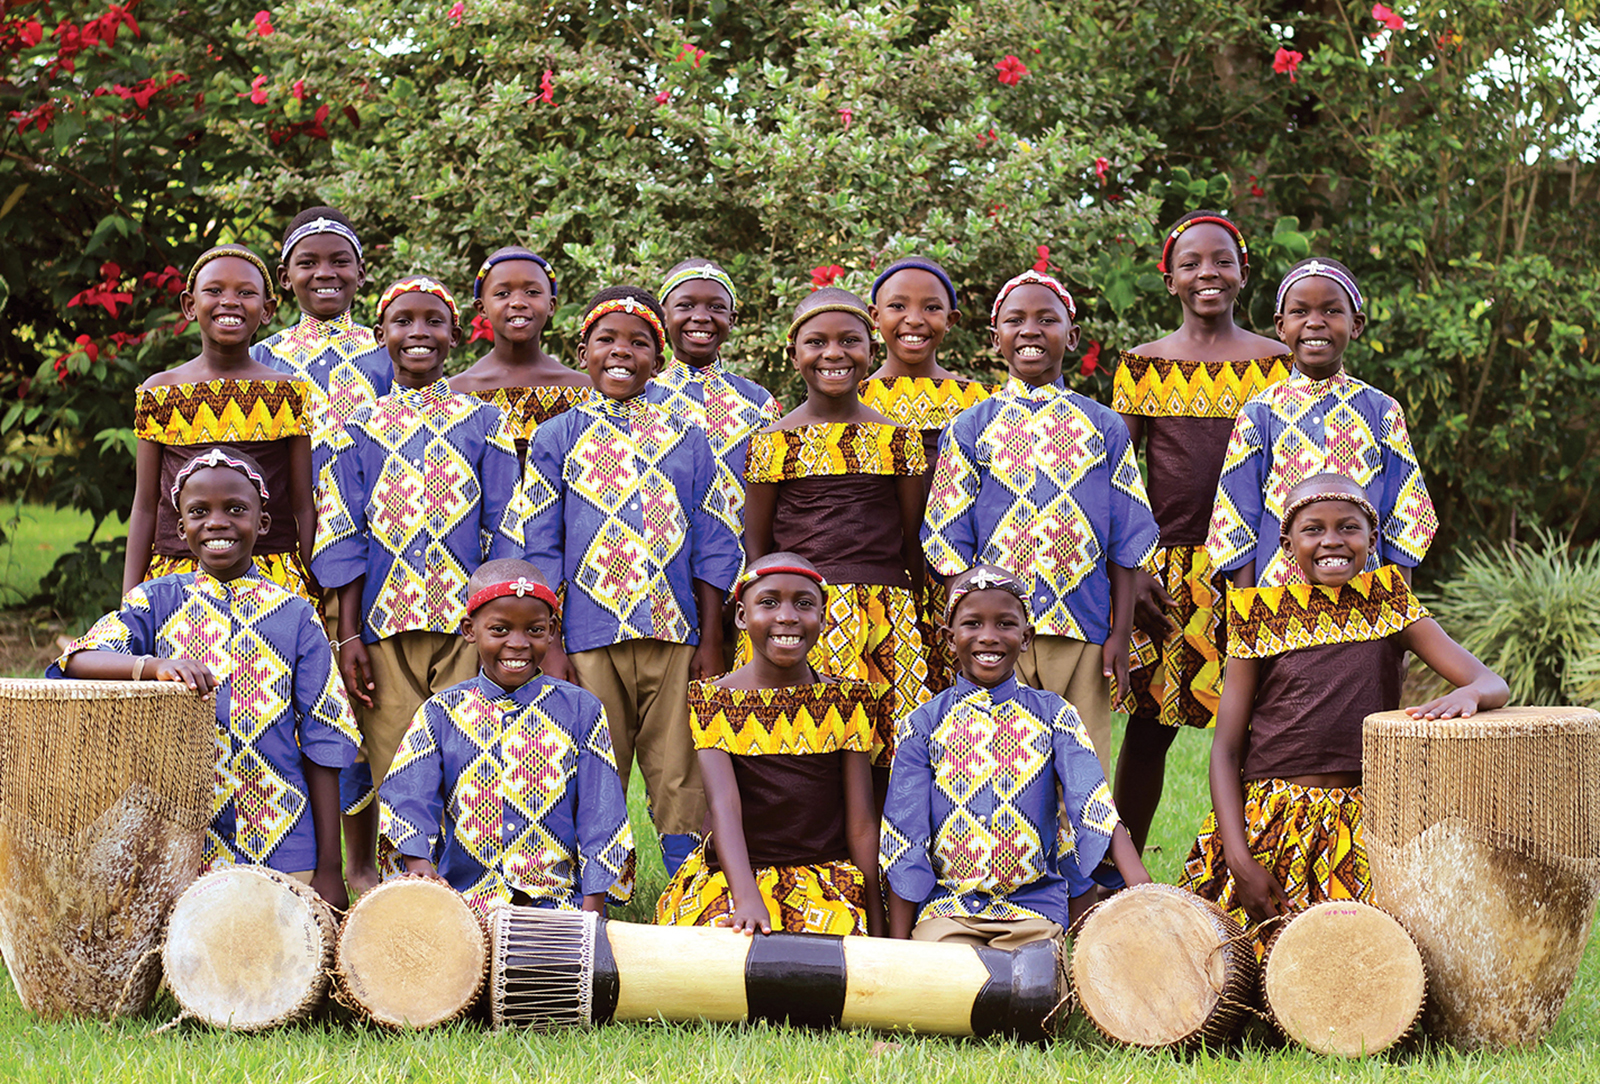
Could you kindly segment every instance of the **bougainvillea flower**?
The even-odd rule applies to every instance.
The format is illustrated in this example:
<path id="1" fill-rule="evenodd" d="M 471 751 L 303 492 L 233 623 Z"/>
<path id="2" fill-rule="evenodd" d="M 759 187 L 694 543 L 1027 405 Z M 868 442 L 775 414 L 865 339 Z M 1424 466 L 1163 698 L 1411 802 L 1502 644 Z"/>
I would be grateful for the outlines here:
<path id="1" fill-rule="evenodd" d="M 473 317 L 471 324 L 471 333 L 466 342 L 470 343 L 476 341 L 494 342 L 494 333 L 492 325 L 486 316 L 480 314 Z"/>
<path id="2" fill-rule="evenodd" d="M 997 78 L 1001 84 L 1011 86 L 1017 85 L 1023 77 L 1029 74 L 1029 70 L 1017 56 L 1009 54 L 995 64 L 998 74 Z"/>
<path id="3" fill-rule="evenodd" d="M 270 36 L 276 31 L 272 25 L 270 11 L 262 10 L 256 13 L 253 19 L 253 32 L 262 37 Z"/>
<path id="4" fill-rule="evenodd" d="M 812 269 L 811 278 L 813 289 L 831 286 L 838 277 L 844 273 L 844 268 L 839 265 L 823 265 Z"/>
<path id="5" fill-rule="evenodd" d="M 1049 255 L 1050 251 L 1047 245 L 1039 245 L 1037 248 L 1037 258 L 1033 265 L 1033 269 L 1042 274 L 1047 274 L 1049 271 Z"/>
<path id="6" fill-rule="evenodd" d="M 1106 157 L 1096 157 L 1094 167 L 1098 181 L 1103 185 L 1111 163 Z"/>
<path id="7" fill-rule="evenodd" d="M 657 103 L 663 105 L 668 104 L 671 98 L 671 89 L 663 89 L 654 96 Z"/>
<path id="8" fill-rule="evenodd" d="M 546 104 L 554 105 L 553 95 L 554 91 L 553 69 L 546 69 L 542 76 L 540 85 L 541 89 L 539 100 Z"/>
<path id="9" fill-rule="evenodd" d="M 1289 75 L 1291 83 L 1297 82 L 1296 72 L 1305 55 L 1300 52 L 1280 47 L 1275 54 L 1272 67 L 1275 73 Z"/>
<path id="10" fill-rule="evenodd" d="M 449 10 L 447 16 L 454 25 L 458 27 L 461 23 L 465 12 L 465 5 L 463 0 L 456 0 Z"/>
<path id="11" fill-rule="evenodd" d="M 1086 376 L 1093 374 L 1099 366 L 1101 351 L 1101 342 L 1091 340 L 1081 359 L 1079 374 Z"/>
<path id="12" fill-rule="evenodd" d="M 1371 13 L 1372 17 L 1390 30 L 1397 31 L 1404 30 L 1406 25 L 1404 19 L 1391 9 L 1382 4 L 1374 4 Z"/>

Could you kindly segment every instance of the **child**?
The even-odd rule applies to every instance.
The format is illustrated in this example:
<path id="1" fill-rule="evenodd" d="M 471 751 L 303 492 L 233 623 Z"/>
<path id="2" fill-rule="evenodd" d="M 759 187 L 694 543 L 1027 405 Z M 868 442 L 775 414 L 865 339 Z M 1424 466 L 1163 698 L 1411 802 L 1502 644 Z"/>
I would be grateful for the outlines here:
<path id="1" fill-rule="evenodd" d="M 528 502 L 527 556 L 551 582 L 566 584 L 565 649 L 579 681 L 604 703 L 624 788 L 637 751 L 669 875 L 686 859 L 706 812 L 689 729 L 687 693 L 690 678 L 707 678 L 721 671 L 721 610 L 724 595 L 739 573 L 744 558 L 714 483 L 716 466 L 704 433 L 671 414 L 644 394 L 667 343 L 663 317 L 658 301 L 641 287 L 622 286 L 603 289 L 587 305 L 581 326 L 579 354 L 595 387 L 594 398 L 538 427 L 529 446 L 526 480 Z"/>
<path id="2" fill-rule="evenodd" d="M 1231 434 L 1205 544 L 1213 566 L 1231 574 L 1235 586 L 1273 586 L 1303 581 L 1297 567 L 1272 538 L 1291 488 L 1306 477 L 1329 470 L 1353 479 L 1379 513 L 1380 544 L 1371 549 L 1370 562 L 1399 564 L 1405 577 L 1424 558 L 1439 523 L 1409 438 L 1402 410 L 1393 398 L 1347 374 L 1343 364 L 1345 349 L 1365 328 L 1364 302 L 1354 276 L 1337 261 L 1315 257 L 1293 266 L 1278 288 L 1275 319 L 1278 335 L 1294 355 L 1293 371 L 1286 380 L 1263 391 L 1244 406 Z"/>
<path id="3" fill-rule="evenodd" d="M 257 540 L 271 529 L 270 514 L 263 510 L 272 490 L 257 462 L 235 449 L 216 447 L 190 458 L 176 473 L 168 496 L 177 513 L 177 532 L 194 557 L 195 570 L 156 577 L 131 589 L 121 604 L 65 649 L 46 676 L 108 680 L 159 680 L 185 683 L 199 695 L 215 693 L 218 751 L 214 816 L 204 839 L 204 872 L 235 863 L 263 864 L 307 882 L 329 903 L 342 909 L 349 902 L 340 873 L 339 772 L 356 758 L 358 736 L 323 628 L 310 602 L 263 577 L 251 556 Z"/>
<path id="4" fill-rule="evenodd" d="M 1184 869 L 1182 886 L 1253 922 L 1328 899 L 1368 899 L 1372 893 L 1361 828 L 1362 722 L 1368 714 L 1398 708 L 1406 651 L 1411 651 L 1458 688 L 1407 713 L 1423 719 L 1463 717 L 1507 703 L 1506 683 L 1447 635 L 1414 597 L 1395 565 L 1363 571 L 1379 542 L 1379 517 L 1359 483 L 1335 474 L 1318 474 L 1295 485 L 1286 498 L 1279 545 L 1307 583 L 1236 590 L 1228 593 L 1228 666 L 1209 769 L 1214 812 L 1207 815 Z"/>
<path id="5" fill-rule="evenodd" d="M 243 451 L 259 463 L 271 498 L 265 509 L 271 524 L 257 541 L 253 560 L 266 577 L 299 594 L 313 597 L 307 574 L 316 524 L 308 411 L 311 388 L 251 359 L 250 342 L 258 328 L 275 313 L 277 303 L 264 261 L 242 245 L 221 245 L 202 254 L 190 269 L 181 303 L 185 319 L 198 324 L 202 352 L 193 360 L 147 379 L 136 392 L 134 428 L 138 439 L 135 492 L 129 519 L 123 593 L 146 579 L 196 569 L 196 563 L 177 531 L 177 514 L 165 498 L 179 469 L 197 453 L 221 444 Z"/>
<path id="6" fill-rule="evenodd" d="M 340 668 L 361 726 L 364 756 L 342 780 L 346 810 L 347 879 L 357 895 L 377 882 L 375 839 L 377 810 L 366 801 L 384 776 L 414 714 L 428 696 L 471 678 L 477 667 L 471 645 L 459 635 L 470 575 L 484 560 L 520 555 L 523 543 L 519 471 L 511 425 L 497 408 L 451 390 L 442 377 L 446 358 L 460 337 L 459 314 L 450 292 L 433 279 L 420 276 L 398 280 L 385 291 L 378 305 L 375 338 L 388 350 L 395 369 L 395 388 L 372 406 L 358 409 L 338 434 L 322 500 L 315 565 L 320 581 L 339 591 Z"/>
<path id="7" fill-rule="evenodd" d="M 883 694 L 864 683 L 818 675 L 806 658 L 820 636 L 827 586 L 813 565 L 795 553 L 773 553 L 752 563 L 735 588 L 737 627 L 748 634 L 754 654 L 749 664 L 712 682 L 695 682 L 689 690 L 690 720 L 714 829 L 671 880 L 656 906 L 657 924 L 726 925 L 742 931 L 884 935 L 884 922 L 877 863 L 878 822 L 870 768 L 872 718 L 880 711 Z"/>
<path id="8" fill-rule="evenodd" d="M 1153 554 L 1158 536 L 1125 425 L 1110 409 L 1066 389 L 1061 379 L 1064 354 L 1076 345 L 1075 304 L 1064 286 L 1050 276 L 1029 270 L 1004 284 L 991 310 L 991 330 L 995 347 L 1006 362 L 1011 377 L 1004 389 L 963 413 L 945 429 L 922 537 L 929 561 L 941 574 L 952 575 L 980 561 L 1016 569 L 1033 580 L 1029 595 L 1038 634 L 1018 660 L 1024 682 L 1064 697 L 1076 708 L 1106 772 L 1110 739 L 1110 677 L 1126 690 L 1134 572 Z"/>
<path id="9" fill-rule="evenodd" d="M 896 425 L 861 401 L 858 388 L 873 360 L 872 321 L 865 305 L 853 294 L 831 286 L 811 293 L 798 306 L 788 332 L 788 354 L 809 389 L 807 401 L 752 439 L 747 470 L 746 539 L 751 560 L 779 549 L 809 559 L 833 585 L 821 640 L 810 659 L 818 670 L 891 686 L 889 711 L 880 716 L 872 750 L 881 795 L 893 751 L 893 722 L 927 700 L 927 669 L 917 612 L 924 567 L 916 536 L 923 509 L 924 461 L 919 433 Z"/>
<path id="10" fill-rule="evenodd" d="M 1161 541 L 1151 562 L 1154 574 L 1142 570 L 1136 577 L 1131 680 L 1133 704 L 1118 759 L 1114 791 L 1118 809 L 1136 845 L 1142 848 L 1161 796 L 1167 751 L 1181 726 L 1212 727 L 1221 687 L 1222 598 L 1225 578 L 1211 567 L 1203 544 L 1232 425 L 1243 403 L 1286 376 L 1291 359 L 1276 341 L 1245 331 L 1235 323 L 1235 301 L 1249 278 L 1249 250 L 1237 226 L 1218 212 L 1202 210 L 1183 215 L 1166 234 L 1159 266 L 1168 290 L 1182 304 L 1183 322 L 1176 332 L 1123 353 L 1113 381 L 1113 409 L 1122 414 L 1136 449 L 1146 439 L 1149 496 Z"/>
<path id="11" fill-rule="evenodd" d="M 404 871 L 446 881 L 482 916 L 507 904 L 604 913 L 607 894 L 623 903 L 631 894 L 634 864 L 633 839 L 603 707 L 593 695 L 539 671 L 546 649 L 560 633 L 559 602 L 531 564 L 516 559 L 487 561 L 472 574 L 462 635 L 477 651 L 479 674 L 429 698 L 418 711 L 381 786 L 384 835 L 397 849 Z"/>
<path id="12" fill-rule="evenodd" d="M 939 264 L 915 255 L 892 263 L 873 283 L 869 310 L 887 349 L 884 364 L 861 384 L 861 400 L 896 423 L 921 430 L 927 468 L 924 474 L 924 497 L 930 490 L 942 429 L 965 409 L 988 396 L 983 384 L 962 379 L 939 365 L 937 352 L 947 331 L 959 321 L 958 297 L 949 276 Z M 953 682 L 956 668 L 947 643 L 935 634 L 944 609 L 944 580 L 924 564 L 924 592 L 921 631 L 928 660 L 930 693 L 944 690 Z"/>
<path id="13" fill-rule="evenodd" d="M 1055 694 L 1019 685 L 1013 670 L 1033 636 L 1027 599 L 1032 585 L 993 565 L 980 565 L 951 579 L 945 627 L 961 670 L 955 684 L 901 721 L 881 836 L 882 860 L 890 889 L 890 936 L 1012 949 L 1036 940 L 1056 938 L 1092 903 L 1096 880 L 1118 888 L 1118 878 L 1102 865 L 1108 856 L 1122 882 L 1139 885 L 1150 880 L 1126 831 L 1120 823 L 1093 746 L 1072 706 Z"/>

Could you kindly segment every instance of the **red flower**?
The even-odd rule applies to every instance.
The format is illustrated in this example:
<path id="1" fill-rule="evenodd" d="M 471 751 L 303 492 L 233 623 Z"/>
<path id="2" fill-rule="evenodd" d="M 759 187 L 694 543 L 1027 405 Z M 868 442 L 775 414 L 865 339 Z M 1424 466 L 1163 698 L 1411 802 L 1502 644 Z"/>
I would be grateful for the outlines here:
<path id="1" fill-rule="evenodd" d="M 663 89 L 654 96 L 655 100 L 658 104 L 664 105 L 669 103 L 671 98 L 671 89 Z"/>
<path id="2" fill-rule="evenodd" d="M 701 60 L 705 54 L 705 50 L 700 49 L 689 43 L 685 42 L 674 62 L 675 63 L 687 60 L 695 67 L 699 67 Z"/>
<path id="3" fill-rule="evenodd" d="M 1404 30 L 1406 26 L 1405 20 L 1391 9 L 1382 4 L 1375 4 L 1372 9 L 1371 14 L 1373 18 L 1381 23 L 1387 28 L 1394 31 Z"/>
<path id="4" fill-rule="evenodd" d="M 262 74 L 255 77 L 251 85 L 251 91 L 248 95 L 240 93 L 240 97 L 248 96 L 253 103 L 259 105 L 264 105 L 268 103 L 268 93 L 266 86 L 268 75 Z"/>
<path id="5" fill-rule="evenodd" d="M 1275 54 L 1272 67 L 1275 73 L 1289 75 L 1291 83 L 1297 82 L 1296 72 L 1305 55 L 1300 52 L 1280 47 Z"/>
<path id="6" fill-rule="evenodd" d="M 1029 70 L 1018 57 L 1009 54 L 995 64 L 998 74 L 997 78 L 1001 84 L 1011 86 L 1017 85 L 1023 77 L 1029 74 Z"/>
<path id="7" fill-rule="evenodd" d="M 1094 164 L 1095 173 L 1100 184 L 1104 185 L 1107 173 L 1111 164 L 1109 160 L 1103 157 L 1097 157 Z"/>
<path id="8" fill-rule="evenodd" d="M 290 93 L 293 98 L 298 101 L 303 101 L 305 92 L 304 83 L 304 79 L 299 79 L 292 85 Z"/>
<path id="9" fill-rule="evenodd" d="M 844 273 L 844 268 L 839 265 L 823 265 L 813 268 L 811 272 L 811 278 L 813 289 L 831 286 L 837 278 Z"/>
<path id="10" fill-rule="evenodd" d="M 37 46 L 43 40 L 43 28 L 37 20 L 29 19 L 21 28 L 19 36 L 23 44 L 27 47 Z"/>
<path id="11" fill-rule="evenodd" d="M 842 120 L 844 129 L 848 131 L 853 121 L 853 110 L 849 107 L 843 107 L 838 109 L 838 113 Z"/>
<path id="12" fill-rule="evenodd" d="M 167 265 L 159 272 L 146 272 L 139 277 L 142 284 L 158 291 L 164 289 L 171 296 L 175 296 L 182 292 L 185 283 L 183 275 L 175 266 Z"/>
<path id="13" fill-rule="evenodd" d="M 1033 269 L 1042 274 L 1047 274 L 1050 268 L 1049 261 L 1049 247 L 1042 244 L 1037 247 L 1037 255 L 1038 257 L 1033 265 Z"/>
<path id="14" fill-rule="evenodd" d="M 1249 191 L 1251 196 L 1257 198 L 1264 197 L 1265 193 L 1264 189 L 1258 184 L 1258 178 L 1254 175 L 1249 175 L 1250 187 Z"/>
<path id="15" fill-rule="evenodd" d="M 494 342 L 494 332 L 490 322 L 486 316 L 480 314 L 474 316 L 471 322 L 471 333 L 466 342 L 470 343 L 476 341 Z"/>
<path id="16" fill-rule="evenodd" d="M 36 127 L 39 132 L 43 133 L 47 131 L 57 112 L 56 104 L 52 101 L 47 101 L 35 107 L 29 111 L 14 111 L 9 114 L 10 118 L 18 121 L 18 133 L 24 132 L 31 126 Z"/>
<path id="17" fill-rule="evenodd" d="M 465 12 L 465 5 L 463 0 L 457 0 L 448 11 L 447 16 L 455 26 L 460 26 Z"/>
<path id="18" fill-rule="evenodd" d="M 270 36 L 276 31 L 271 23 L 271 13 L 265 10 L 261 10 L 256 13 L 253 19 L 253 26 L 252 31 L 262 37 Z"/>
<path id="19" fill-rule="evenodd" d="M 539 100 L 546 104 L 555 105 L 553 98 L 554 90 L 553 69 L 545 69 L 541 79 Z"/>
<path id="20" fill-rule="evenodd" d="M 1099 367 L 1101 348 L 1101 342 L 1091 340 L 1081 359 L 1080 368 L 1080 374 L 1086 376 L 1093 374 Z"/>
<path id="21" fill-rule="evenodd" d="M 998 138 L 995 130 L 992 128 L 985 134 L 981 132 L 977 138 L 978 145 L 981 147 L 992 142 L 997 142 Z"/>
<path id="22" fill-rule="evenodd" d="M 359 114 L 353 105 L 347 105 L 342 108 L 342 112 L 354 128 L 359 129 L 361 123 Z"/>

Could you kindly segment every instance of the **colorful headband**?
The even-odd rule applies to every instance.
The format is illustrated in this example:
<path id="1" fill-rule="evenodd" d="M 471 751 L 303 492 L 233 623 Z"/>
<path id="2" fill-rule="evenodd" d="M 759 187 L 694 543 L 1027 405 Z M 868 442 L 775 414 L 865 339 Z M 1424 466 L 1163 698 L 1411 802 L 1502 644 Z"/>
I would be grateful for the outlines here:
<path id="1" fill-rule="evenodd" d="M 208 250 L 196 259 L 189 272 L 186 281 L 186 289 L 192 294 L 195 288 L 199 272 L 204 266 L 217 259 L 225 257 L 232 257 L 242 259 L 249 263 L 261 273 L 266 294 L 270 299 L 277 300 L 272 276 L 261 257 L 243 246 L 219 246 Z"/>
<path id="2" fill-rule="evenodd" d="M 559 615 L 560 603 L 555 593 L 545 584 L 520 576 L 515 580 L 493 584 L 473 594 L 468 600 L 467 609 L 468 616 L 495 599 L 514 595 L 519 598 L 530 596 L 543 602 L 550 608 L 552 615 Z"/>
<path id="3" fill-rule="evenodd" d="M 621 298 L 608 300 L 597 305 L 584 316 L 580 329 L 580 339 L 586 342 L 591 326 L 604 316 L 616 312 L 623 312 L 642 319 L 651 327 L 655 337 L 658 354 L 666 352 L 666 333 L 660 319 L 650 306 L 631 296 Z"/>
<path id="4" fill-rule="evenodd" d="M 790 343 L 794 342 L 797 331 L 806 322 L 818 315 L 830 312 L 842 312 L 851 314 L 862 320 L 870 336 L 875 326 L 869 312 L 857 305 L 843 302 L 822 304 L 808 309 L 803 313 L 796 316 L 787 331 L 786 340 Z"/>
<path id="5" fill-rule="evenodd" d="M 213 448 L 207 452 L 190 459 L 178 472 L 169 492 L 171 502 L 175 510 L 179 509 L 179 499 L 183 485 L 194 474 L 200 470 L 218 467 L 227 467 L 243 473 L 255 486 L 263 503 L 269 498 L 269 491 L 261 474 L 246 462 L 228 455 L 219 448 Z"/>
<path id="6" fill-rule="evenodd" d="M 721 286 L 728 292 L 732 306 L 736 311 L 738 304 L 737 294 L 731 279 L 724 271 L 708 263 L 684 268 L 668 276 L 662 283 L 658 293 L 664 304 L 668 294 L 678 286 L 689 281 L 701 280 L 713 282 Z"/>
<path id="7" fill-rule="evenodd" d="M 1287 535 L 1294 517 L 1299 511 L 1312 504 L 1325 501 L 1342 501 L 1358 505 L 1367 516 L 1374 530 L 1378 529 L 1381 521 L 1376 509 L 1363 494 L 1339 491 L 1311 493 L 1286 506 L 1280 521 L 1280 530 L 1282 534 Z"/>
<path id="8" fill-rule="evenodd" d="M 330 233 L 342 237 L 352 245 L 358 260 L 363 259 L 363 249 L 357 236 L 351 228 L 336 220 L 320 217 L 302 225 L 290 233 L 283 243 L 280 262 L 286 265 L 295 246 L 307 237 L 319 234 Z"/>
<path id="9" fill-rule="evenodd" d="M 1003 590 L 1017 598 L 1021 604 L 1025 617 L 1031 624 L 1032 616 L 1028 595 L 1029 589 L 1017 578 L 1001 571 L 980 569 L 964 581 L 950 589 L 944 619 L 949 622 L 960 600 L 974 591 L 996 589 Z"/>
<path id="10" fill-rule="evenodd" d="M 871 302 L 876 305 L 878 291 L 884 282 L 893 275 L 906 269 L 918 269 L 923 270 L 935 276 L 945 288 L 952 310 L 958 310 L 959 306 L 957 293 L 950 278 L 943 269 L 931 261 L 913 257 L 894 262 L 874 280 L 869 296 Z"/>
<path id="11" fill-rule="evenodd" d="M 991 330 L 996 326 L 1000 309 L 1007 296 L 1016 289 L 1025 285 L 1041 285 L 1051 290 L 1062 300 L 1066 307 L 1070 319 L 1076 320 L 1076 306 L 1072 297 L 1063 284 L 1048 274 L 1029 268 L 1003 285 L 991 309 L 990 326 Z"/>
<path id="12" fill-rule="evenodd" d="M 381 297 L 376 310 L 376 320 L 381 323 L 384 313 L 391 303 L 403 294 L 413 292 L 432 294 L 445 302 L 450 312 L 455 325 L 460 325 L 460 314 L 455 300 L 449 290 L 436 280 L 423 276 L 414 276 L 398 280 L 386 290 Z"/>
<path id="13" fill-rule="evenodd" d="M 1239 228 L 1230 220 L 1222 216 L 1204 215 L 1184 220 L 1173 227 L 1165 239 L 1160 260 L 1158 264 L 1158 271 L 1163 274 L 1168 272 L 1168 258 L 1178 238 L 1191 227 L 1201 224 L 1213 224 L 1221 226 L 1232 235 L 1240 252 L 1242 268 L 1249 269 L 1249 253 L 1247 245 Z"/>
<path id="14" fill-rule="evenodd" d="M 1285 294 L 1293 285 L 1309 277 L 1323 277 L 1333 281 L 1344 289 L 1352 301 L 1356 313 L 1363 312 L 1363 298 L 1353 278 L 1339 268 L 1314 259 L 1293 269 L 1286 275 L 1277 292 L 1275 312 L 1282 313 Z"/>
<path id="15" fill-rule="evenodd" d="M 550 264 L 541 256 L 525 250 L 518 250 L 490 256 L 481 264 L 473 284 L 473 300 L 481 299 L 482 285 L 491 269 L 501 263 L 519 260 L 534 262 L 543 269 L 550 283 L 552 299 L 558 298 L 558 288 Z"/>
<path id="16" fill-rule="evenodd" d="M 733 586 L 733 597 L 736 602 L 741 600 L 744 590 L 762 577 L 778 574 L 789 574 L 796 575 L 812 580 L 827 594 L 828 585 L 820 573 L 811 568 L 792 566 L 771 565 L 747 570 Z"/>

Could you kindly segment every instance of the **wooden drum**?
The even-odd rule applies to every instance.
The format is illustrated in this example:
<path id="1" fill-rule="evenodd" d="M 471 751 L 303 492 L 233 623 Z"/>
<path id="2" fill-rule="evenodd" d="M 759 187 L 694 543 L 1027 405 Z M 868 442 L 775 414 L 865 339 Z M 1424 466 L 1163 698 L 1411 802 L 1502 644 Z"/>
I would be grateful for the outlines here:
<path id="1" fill-rule="evenodd" d="M 1253 941 L 1228 914 L 1212 903 L 1172 885 L 1148 884 L 1130 888 L 1094 906 L 1077 925 L 1068 975 L 1079 1004 L 1095 1028 L 1114 1041 L 1139 1047 L 1178 1047 L 1220 1043 L 1233 1035 L 1252 1004 L 1258 971 Z"/>
<path id="2" fill-rule="evenodd" d="M 1263 998 L 1274 1021 L 1287 1037 L 1319 1053 L 1353 1057 L 1381 1052 L 1407 1035 L 1422 1011 L 1427 985 L 1421 954 L 1400 923 L 1377 907 L 1353 901 L 1326 901 L 1297 913 L 1278 929 L 1269 947 L 1262 977 Z"/>
<path id="3" fill-rule="evenodd" d="M 1432 985 L 1423 1027 L 1432 1035 L 1464 1049 L 1533 1045 L 1549 1032 L 1561 1010 L 1587 943 L 1600 889 L 1600 714 L 1583 708 L 1520 708 L 1494 710 L 1467 719 L 1413 720 L 1402 712 L 1375 713 L 1364 724 L 1364 832 L 1376 903 L 1398 918 L 1418 944 Z"/>
<path id="4" fill-rule="evenodd" d="M 42 1016 L 137 1014 L 149 1005 L 160 976 L 154 955 L 169 907 L 200 869 L 204 830 L 211 817 L 216 737 L 215 708 L 186 687 L 169 683 L 0 679 L 0 951 L 23 1006 Z"/>
<path id="5" fill-rule="evenodd" d="M 473 1005 L 483 987 L 489 956 L 486 932 L 461 896 L 447 885 L 427 878 L 403 876 L 386 881 L 363 895 L 345 918 L 338 938 L 335 973 L 342 1000 L 375 1023 L 394 1028 L 425 1029 L 459 1018 Z"/>
<path id="6" fill-rule="evenodd" d="M 168 986 L 186 1014 L 218 1027 L 248 1032 L 265 1030 L 309 1015 L 326 994 L 335 941 L 334 912 L 310 887 L 289 876 L 261 866 L 230 866 L 202 876 L 174 904 L 162 957 Z"/>

